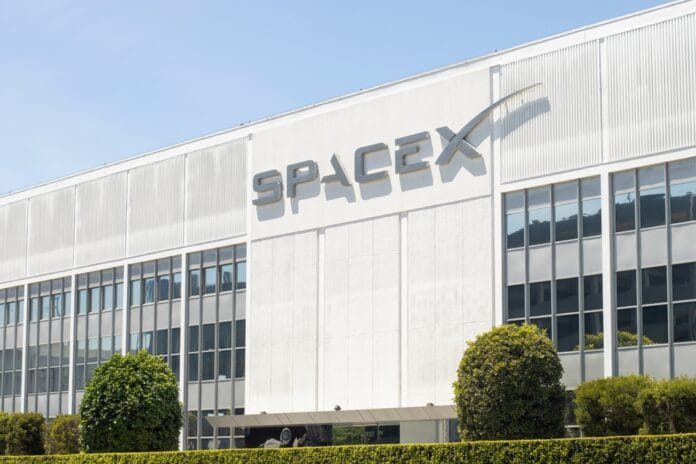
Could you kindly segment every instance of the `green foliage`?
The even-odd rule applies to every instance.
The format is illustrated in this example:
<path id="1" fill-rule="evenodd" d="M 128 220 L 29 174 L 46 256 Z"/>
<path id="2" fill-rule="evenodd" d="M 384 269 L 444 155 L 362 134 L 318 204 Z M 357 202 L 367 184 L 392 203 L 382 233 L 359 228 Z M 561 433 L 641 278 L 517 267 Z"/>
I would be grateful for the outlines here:
<path id="1" fill-rule="evenodd" d="M 44 453 L 43 438 L 44 417 L 40 414 L 36 413 L 14 413 L 8 415 L 6 420 L 5 437 L 5 455 L 38 455 Z"/>
<path id="2" fill-rule="evenodd" d="M 455 405 L 459 419 L 460 436 L 464 439 L 507 439 L 559 437 L 564 435 L 564 390 L 561 384 L 562 368 L 558 355 L 548 338 L 536 326 L 526 324 L 522 326 L 508 325 L 501 326 L 477 337 L 468 347 L 460 363 L 457 380 L 454 384 Z"/>
<path id="3" fill-rule="evenodd" d="M 79 427 L 80 419 L 79 415 L 59 415 L 46 425 L 44 441 L 45 450 L 47 454 L 71 454 L 78 453 L 80 449 L 79 440 Z"/>
<path id="4" fill-rule="evenodd" d="M 174 374 L 160 358 L 150 355 L 144 350 L 136 354 L 116 355 L 96 369 L 94 376 L 87 386 L 80 407 L 80 429 L 82 446 L 89 452 L 156 451 L 177 449 L 179 432 L 183 421 L 182 407 L 178 400 L 178 388 Z"/>
<path id="5" fill-rule="evenodd" d="M 6 436 L 10 418 L 10 414 L 2 412 L 0 412 L 0 455 L 5 454 L 6 444 Z"/>
<path id="6" fill-rule="evenodd" d="M 0 458 L 2 464 L 239 464 L 364 464 L 368 463 L 395 464 L 405 463 L 416 464 L 484 463 L 491 464 L 555 464 L 559 463 L 580 464 L 664 464 L 696 462 L 696 434 L 684 435 L 670 435 L 600 438 L 503 441 L 482 441 L 451 444 L 386 445 L 378 446 L 346 446 L 315 448 L 249 449 L 210 451 L 110 454 L 88 454 Z"/>
<path id="7" fill-rule="evenodd" d="M 639 406 L 645 421 L 641 432 L 653 434 L 696 432 L 696 379 L 680 377 L 672 380 L 665 380 L 656 382 L 648 388 L 642 391 L 638 399 Z"/>
<path id="8" fill-rule="evenodd" d="M 585 334 L 585 350 L 602 349 L 604 346 L 604 334 L 600 332 L 597 334 Z M 618 331 L 617 335 L 619 347 L 636 346 L 638 342 L 638 336 L 629 332 L 623 331 Z M 652 345 L 654 342 L 648 337 L 643 335 L 643 345 Z M 576 349 L 579 349 L 579 345 Z"/>
<path id="9" fill-rule="evenodd" d="M 575 413 L 578 425 L 582 428 L 584 434 L 590 436 L 627 435 L 637 434 L 643 422 L 643 417 L 636 401 L 642 391 L 651 386 L 652 380 L 648 377 L 634 375 L 600 379 L 584 383 L 577 388 L 575 397 L 576 407 Z"/>

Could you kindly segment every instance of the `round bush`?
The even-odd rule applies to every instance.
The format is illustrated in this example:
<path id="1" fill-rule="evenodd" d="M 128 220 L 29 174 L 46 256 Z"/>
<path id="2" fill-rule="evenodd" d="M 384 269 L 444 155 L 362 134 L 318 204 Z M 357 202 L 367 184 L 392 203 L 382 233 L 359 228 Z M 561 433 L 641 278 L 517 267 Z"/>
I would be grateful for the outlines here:
<path id="1" fill-rule="evenodd" d="M 650 387 L 643 390 L 638 399 L 639 408 L 645 420 L 640 433 L 657 434 L 691 433 L 696 431 L 696 379 L 680 377 L 670 380 L 655 381 Z"/>
<path id="2" fill-rule="evenodd" d="M 87 452 L 157 451 L 177 449 L 179 434 L 183 421 L 182 407 L 178 399 L 178 389 L 175 376 L 163 360 L 142 351 L 137 354 L 116 355 L 96 369 L 94 376 L 87 386 L 80 407 L 80 432 L 82 444 Z"/>
<path id="3" fill-rule="evenodd" d="M 560 437 L 564 435 L 564 416 L 565 400 L 564 389 L 560 381 L 563 370 L 558 355 L 547 336 L 534 325 L 503 325 L 479 336 L 469 344 L 458 369 L 458 378 L 454 385 L 455 393 L 455 405 L 459 421 L 459 429 L 462 439 L 510 439 Z"/>
<path id="4" fill-rule="evenodd" d="M 5 454 L 10 455 L 39 455 L 44 454 L 43 438 L 44 416 L 38 413 L 14 413 L 7 416 L 5 441 Z"/>
<path id="5" fill-rule="evenodd" d="M 74 454 L 80 452 L 79 439 L 79 427 L 80 419 L 79 415 L 59 415 L 47 424 L 44 441 L 45 450 L 47 454 Z"/>

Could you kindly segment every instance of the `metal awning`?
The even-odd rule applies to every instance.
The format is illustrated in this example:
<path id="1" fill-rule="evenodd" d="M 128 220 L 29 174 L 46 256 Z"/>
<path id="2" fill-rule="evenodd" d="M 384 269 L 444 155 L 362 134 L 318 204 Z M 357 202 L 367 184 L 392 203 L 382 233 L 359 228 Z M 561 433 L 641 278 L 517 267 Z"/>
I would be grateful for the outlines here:
<path id="1" fill-rule="evenodd" d="M 240 415 L 214 416 L 204 416 L 213 427 L 271 427 L 294 426 L 327 424 L 340 425 L 361 425 L 394 422 L 421 421 L 452 419 L 457 417 L 453 404 L 436 406 L 350 410 L 277 413 Z"/>

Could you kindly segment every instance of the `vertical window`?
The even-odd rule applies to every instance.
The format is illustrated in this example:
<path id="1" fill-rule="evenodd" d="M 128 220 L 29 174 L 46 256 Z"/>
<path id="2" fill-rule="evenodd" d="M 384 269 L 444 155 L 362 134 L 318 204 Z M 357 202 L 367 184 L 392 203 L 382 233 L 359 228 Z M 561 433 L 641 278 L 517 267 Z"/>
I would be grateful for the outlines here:
<path id="1" fill-rule="evenodd" d="M 527 190 L 529 245 L 534 245 L 548 243 L 550 242 L 550 225 L 551 219 L 550 196 L 550 187 L 544 187 Z"/>
<path id="2" fill-rule="evenodd" d="M 52 296 L 53 301 L 52 302 L 53 317 L 59 317 L 63 316 L 64 312 L 63 307 L 63 294 L 59 293 Z"/>
<path id="3" fill-rule="evenodd" d="M 658 306 L 642 307 L 643 327 L 643 344 L 664 343 L 668 343 L 668 323 L 667 306 L 663 305 Z"/>
<path id="4" fill-rule="evenodd" d="M 555 218 L 555 241 L 561 241 L 575 239 L 578 237 L 578 205 L 577 182 L 571 182 L 567 183 L 554 185 L 554 201 L 555 209 L 554 214 Z"/>
<path id="5" fill-rule="evenodd" d="M 235 378 L 245 378 L 245 348 L 239 348 L 235 350 Z"/>
<path id="6" fill-rule="evenodd" d="M 174 273 L 172 276 L 172 299 L 179 299 L 181 296 L 181 273 Z"/>
<path id="7" fill-rule="evenodd" d="M 122 309 L 123 307 L 123 283 L 117 283 L 115 286 L 115 309 Z"/>
<path id="8" fill-rule="evenodd" d="M 618 173 L 613 176 L 615 209 L 615 228 L 616 232 L 631 230 L 635 229 L 635 182 L 633 170 L 628 172 Z"/>
<path id="9" fill-rule="evenodd" d="M 524 192 L 516 192 L 514 193 L 509 193 L 505 195 L 506 224 L 507 249 L 524 247 Z"/>
<path id="10" fill-rule="evenodd" d="M 246 282 L 247 284 L 246 275 L 246 262 L 236 262 L 236 274 L 235 272 L 236 279 L 236 290 L 242 290 L 246 288 Z"/>
<path id="11" fill-rule="evenodd" d="M 200 270 L 196 269 L 189 272 L 189 295 L 192 296 L 196 295 L 200 295 Z"/>
<path id="12" fill-rule="evenodd" d="M 114 289 L 113 285 L 107 285 L 103 287 L 103 309 L 107 311 L 114 309 Z"/>
<path id="13" fill-rule="evenodd" d="M 688 160 L 678 162 L 670 163 L 669 167 L 671 220 L 672 223 L 677 223 L 696 220 L 696 157 Z"/>
<path id="14" fill-rule="evenodd" d="M 583 231 L 583 237 L 588 237 L 601 235 L 601 192 L 600 181 L 598 177 L 586 179 L 581 180 L 582 204 L 582 213 L 583 221 L 582 225 Z"/>
<path id="15" fill-rule="evenodd" d="M 696 341 L 696 302 L 692 302 L 688 303 L 674 304 L 674 342 L 683 342 Z"/>
<path id="16" fill-rule="evenodd" d="M 557 313 L 562 313 L 577 312 L 579 308 L 578 289 L 578 278 L 569 278 L 567 279 L 560 279 L 556 281 Z"/>
<path id="17" fill-rule="evenodd" d="M 666 267 L 662 266 L 663 267 L 655 267 L 642 270 L 642 300 L 643 304 L 648 304 L 666 302 L 667 298 L 667 286 Z"/>
<path id="18" fill-rule="evenodd" d="M 603 349 L 603 316 L 602 311 L 592 311 L 584 314 L 585 342 L 585 350 L 599 349 Z"/>
<path id="19" fill-rule="evenodd" d="M 72 292 L 68 291 L 64 293 L 64 315 L 70 314 L 72 310 Z"/>
<path id="20" fill-rule="evenodd" d="M 130 306 L 137 306 L 141 304 L 141 279 L 137 279 L 130 282 Z"/>
<path id="21" fill-rule="evenodd" d="M 678 301 L 696 299 L 696 263 L 688 263 L 684 264 L 672 265 L 672 278 L 673 300 Z"/>
<path id="22" fill-rule="evenodd" d="M 641 169 L 638 171 L 638 175 L 640 188 L 640 218 L 641 228 L 660 226 L 665 224 L 666 207 L 665 202 L 666 192 L 665 187 L 664 166 L 660 165 Z"/>
<path id="23" fill-rule="evenodd" d="M 169 292 L 170 288 L 169 283 L 169 275 L 163 275 L 158 277 L 158 301 L 165 301 L 169 299 Z"/>
<path id="24" fill-rule="evenodd" d="M 508 319 L 523 319 L 525 316 L 525 295 L 524 284 L 519 284 L 517 285 L 512 285 L 507 287 L 507 303 Z"/>
<path id="25" fill-rule="evenodd" d="M 557 347 L 559 352 L 579 350 L 579 325 L 577 313 L 572 315 L 557 316 Z"/>
<path id="26" fill-rule="evenodd" d="M 215 267 L 209 267 L 204 269 L 204 293 L 206 294 L 215 293 L 216 289 L 217 273 Z"/>
<path id="27" fill-rule="evenodd" d="M 50 296 L 42 296 L 40 301 L 41 307 L 41 313 L 40 318 L 42 319 L 46 319 L 50 318 L 51 310 L 50 308 L 51 298 Z"/>
<path id="28" fill-rule="evenodd" d="M 91 312 L 96 312 L 101 310 L 101 302 L 100 287 L 90 288 L 90 305 L 88 311 Z"/>
<path id="29" fill-rule="evenodd" d="M 616 277 L 617 307 L 633 306 L 636 305 L 636 277 L 634 269 L 629 271 L 625 271 L 617 272 Z"/>
<path id="30" fill-rule="evenodd" d="M 144 299 L 143 303 L 146 304 L 153 303 L 155 299 L 155 281 L 154 277 L 144 278 Z"/>
<path id="31" fill-rule="evenodd" d="M 35 321 L 39 320 L 40 310 L 39 305 L 40 305 L 38 297 L 32 297 L 30 301 L 30 319 L 31 321 Z M 10 316 L 11 318 L 11 312 L 9 312 L 8 315 L 8 323 L 10 323 L 9 318 Z"/>
<path id="32" fill-rule="evenodd" d="M 21 322 L 21 315 L 23 311 L 23 302 L 20 301 L 19 303 L 12 301 L 6 304 L 7 310 L 7 316 L 6 320 L 9 325 L 15 324 L 15 322 Z"/>
<path id="33" fill-rule="evenodd" d="M 601 273 L 596 275 L 584 276 L 583 280 L 584 294 L 584 309 L 585 311 L 601 309 L 603 306 L 602 277 Z"/>
<path id="34" fill-rule="evenodd" d="M 221 292 L 234 290 L 233 271 L 233 264 L 225 264 L 220 267 Z"/>
<path id="35" fill-rule="evenodd" d="M 168 355 L 168 330 L 166 329 L 156 330 L 155 337 L 155 355 Z"/>
<path id="36" fill-rule="evenodd" d="M 548 280 L 544 282 L 529 283 L 530 313 L 531 317 L 551 314 L 551 284 Z"/>

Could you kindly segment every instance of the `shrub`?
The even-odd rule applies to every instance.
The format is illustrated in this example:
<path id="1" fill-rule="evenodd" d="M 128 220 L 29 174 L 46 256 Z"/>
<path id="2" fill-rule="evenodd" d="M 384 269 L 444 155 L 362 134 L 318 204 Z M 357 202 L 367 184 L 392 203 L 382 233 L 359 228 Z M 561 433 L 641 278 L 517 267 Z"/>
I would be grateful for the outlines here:
<path id="1" fill-rule="evenodd" d="M 6 447 L 6 436 L 9 423 L 10 414 L 2 412 L 0 412 L 0 455 L 4 455 Z"/>
<path id="2" fill-rule="evenodd" d="M 13 413 L 8 416 L 5 439 L 5 454 L 10 455 L 39 455 L 44 453 L 43 440 L 42 434 L 45 421 L 43 415 L 36 413 Z"/>
<path id="3" fill-rule="evenodd" d="M 47 454 L 71 454 L 78 453 L 80 449 L 79 444 L 79 424 L 80 420 L 79 415 L 60 415 L 46 425 L 44 445 Z"/>
<path id="4" fill-rule="evenodd" d="M 648 388 L 642 391 L 639 397 L 638 404 L 645 421 L 641 432 L 655 434 L 690 432 L 696 432 L 696 379 L 690 379 L 682 377 L 671 380 L 665 380 L 656 382 Z"/>
<path id="5" fill-rule="evenodd" d="M 477 337 L 467 348 L 459 366 L 457 380 L 454 384 L 456 409 L 459 420 L 459 429 L 462 439 L 507 439 L 557 437 L 564 435 L 564 389 L 560 382 L 562 371 L 560 360 L 549 339 L 534 325 L 504 325 Z"/>
<path id="6" fill-rule="evenodd" d="M 584 383 L 577 388 L 575 397 L 576 407 L 575 412 L 578 425 L 582 428 L 584 434 L 589 436 L 632 435 L 638 432 L 644 420 L 636 401 L 642 391 L 651 386 L 652 381 L 649 377 L 632 375 L 627 376 L 599 379 Z"/>
<path id="7" fill-rule="evenodd" d="M 179 433 L 183 422 L 182 407 L 178 400 L 178 388 L 175 376 L 163 360 L 143 350 L 137 354 L 116 355 L 96 369 L 94 376 L 87 386 L 80 407 L 80 429 L 82 445 L 89 452 L 177 450 Z"/>

